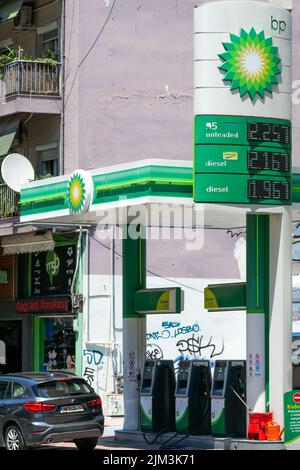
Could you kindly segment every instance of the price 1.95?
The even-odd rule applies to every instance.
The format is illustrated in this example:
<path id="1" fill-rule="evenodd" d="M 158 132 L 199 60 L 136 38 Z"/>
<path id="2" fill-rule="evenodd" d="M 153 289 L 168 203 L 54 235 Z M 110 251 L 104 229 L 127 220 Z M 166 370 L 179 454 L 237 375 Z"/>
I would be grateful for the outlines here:
<path id="1" fill-rule="evenodd" d="M 251 199 L 274 200 L 282 201 L 286 202 L 290 201 L 290 183 L 287 181 L 258 180 L 257 180 L 248 180 L 248 198 Z"/>

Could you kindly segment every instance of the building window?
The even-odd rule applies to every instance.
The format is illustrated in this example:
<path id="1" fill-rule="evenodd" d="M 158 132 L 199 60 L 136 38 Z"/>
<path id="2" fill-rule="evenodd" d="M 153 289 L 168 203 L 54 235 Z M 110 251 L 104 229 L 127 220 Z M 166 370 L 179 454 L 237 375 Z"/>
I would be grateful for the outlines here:
<path id="1" fill-rule="evenodd" d="M 59 60 L 60 41 L 58 23 L 57 21 L 49 24 L 42 27 L 37 28 L 38 40 L 38 51 L 39 55 L 43 57 L 52 58 L 56 60 Z"/>
<path id="2" fill-rule="evenodd" d="M 55 143 L 47 145 L 37 147 L 37 151 L 39 163 L 39 173 L 41 177 L 50 176 L 59 176 L 59 153 L 58 144 L 56 141 Z"/>
<path id="3" fill-rule="evenodd" d="M 42 35 L 42 51 L 43 57 L 47 57 L 49 54 L 49 50 L 57 56 L 58 55 L 59 47 L 59 40 L 58 29 L 56 29 L 50 32 L 49 32 Z"/>

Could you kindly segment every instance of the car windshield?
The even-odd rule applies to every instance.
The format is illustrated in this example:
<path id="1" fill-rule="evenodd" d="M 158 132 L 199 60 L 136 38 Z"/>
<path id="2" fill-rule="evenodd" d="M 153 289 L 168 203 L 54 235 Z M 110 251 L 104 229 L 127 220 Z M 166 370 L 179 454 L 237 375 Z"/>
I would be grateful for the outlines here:
<path id="1" fill-rule="evenodd" d="M 50 382 L 38 384 L 36 388 L 37 396 L 45 398 L 54 398 L 85 394 L 91 394 L 95 392 L 84 380 L 80 379 L 67 379 L 65 380 L 55 380 Z"/>

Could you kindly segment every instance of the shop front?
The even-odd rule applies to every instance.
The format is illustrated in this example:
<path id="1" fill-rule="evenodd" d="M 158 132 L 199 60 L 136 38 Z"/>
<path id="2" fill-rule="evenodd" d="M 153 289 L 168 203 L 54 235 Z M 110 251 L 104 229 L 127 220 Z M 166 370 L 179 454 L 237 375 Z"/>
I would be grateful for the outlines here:
<path id="1" fill-rule="evenodd" d="M 79 338 L 75 329 L 77 314 L 73 312 L 71 298 L 71 289 L 76 271 L 76 242 L 72 239 L 56 243 L 54 251 L 34 253 L 29 255 L 29 298 L 18 299 L 16 303 L 16 310 L 21 316 L 30 315 L 33 319 L 33 370 L 38 371 L 66 371 L 76 373 L 76 349 Z"/>
<path id="2" fill-rule="evenodd" d="M 34 352 L 33 365 L 35 371 L 62 371 L 75 372 L 76 366 L 76 334 L 74 330 L 74 321 L 75 317 L 72 311 L 70 297 L 54 297 L 52 298 L 44 298 L 24 300 L 18 300 L 16 304 L 16 309 L 18 313 L 24 315 L 29 314 L 33 315 L 33 328 Z"/>

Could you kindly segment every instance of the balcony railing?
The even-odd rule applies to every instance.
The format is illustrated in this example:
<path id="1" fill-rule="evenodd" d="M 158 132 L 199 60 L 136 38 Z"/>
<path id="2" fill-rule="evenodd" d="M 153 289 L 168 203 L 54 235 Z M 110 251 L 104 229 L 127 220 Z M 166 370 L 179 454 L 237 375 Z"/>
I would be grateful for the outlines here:
<path id="1" fill-rule="evenodd" d="M 0 219 L 16 216 L 19 214 L 19 204 L 18 206 L 19 195 L 10 189 L 7 185 L 3 184 L 0 184 Z"/>
<path id="2" fill-rule="evenodd" d="M 0 79 L 1 95 L 2 97 L 16 94 L 23 95 L 33 94 L 36 95 L 59 95 L 60 87 L 60 64 L 52 65 L 47 63 L 31 61 L 21 61 L 15 61 L 0 68 Z"/>

